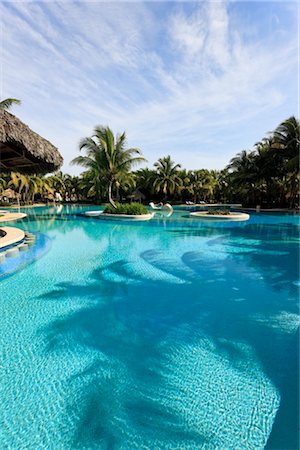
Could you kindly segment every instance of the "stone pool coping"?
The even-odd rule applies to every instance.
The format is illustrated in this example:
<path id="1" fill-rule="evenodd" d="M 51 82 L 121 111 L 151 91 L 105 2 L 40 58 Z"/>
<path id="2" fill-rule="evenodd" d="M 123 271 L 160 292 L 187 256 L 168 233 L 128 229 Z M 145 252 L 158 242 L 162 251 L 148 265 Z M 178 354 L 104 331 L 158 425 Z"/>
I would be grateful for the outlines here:
<path id="1" fill-rule="evenodd" d="M 103 210 L 98 210 L 100 211 L 87 211 L 83 214 L 85 214 L 85 216 L 92 217 L 96 217 L 100 216 L 103 212 Z"/>
<path id="2" fill-rule="evenodd" d="M 10 227 L 1 227 L 1 231 L 3 231 L 7 234 L 0 238 L 0 249 L 2 249 L 8 246 L 16 243 L 19 242 L 25 238 L 25 232 L 22 230 L 18 228 Z"/>
<path id="3" fill-rule="evenodd" d="M 236 212 L 230 212 L 230 214 L 210 214 L 209 215 L 207 211 L 197 211 L 199 212 L 194 212 L 190 213 L 190 216 L 195 217 L 197 217 L 201 219 L 212 220 L 217 220 L 236 221 L 244 221 L 249 220 L 250 216 L 249 214 Z"/>
<path id="4" fill-rule="evenodd" d="M 137 215 L 117 214 L 113 214 L 103 213 L 99 215 L 99 219 L 116 220 L 136 221 L 146 221 L 152 219 L 154 215 L 154 213 L 145 214 L 141 215 Z"/>
<path id="5" fill-rule="evenodd" d="M 7 222 L 14 221 L 25 218 L 28 215 L 24 213 L 12 213 L 8 212 L 0 211 L 0 224 L 2 222 Z M 3 214 L 3 216 L 1 216 L 2 212 Z"/>

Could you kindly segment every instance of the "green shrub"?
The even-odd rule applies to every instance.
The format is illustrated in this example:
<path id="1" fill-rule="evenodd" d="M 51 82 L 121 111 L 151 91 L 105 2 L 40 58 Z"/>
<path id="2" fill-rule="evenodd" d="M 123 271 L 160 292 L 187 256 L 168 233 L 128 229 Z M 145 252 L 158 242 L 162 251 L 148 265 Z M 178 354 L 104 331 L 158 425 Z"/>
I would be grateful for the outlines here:
<path id="1" fill-rule="evenodd" d="M 110 204 L 105 207 L 104 212 L 104 213 L 113 214 L 117 214 L 136 215 L 142 215 L 147 214 L 149 213 L 146 207 L 143 205 L 139 203 L 132 203 L 128 204 L 128 203 L 124 204 L 116 203 L 116 208 L 115 208 L 111 205 Z"/>
<path id="2" fill-rule="evenodd" d="M 229 215 L 230 213 L 229 209 L 217 209 L 209 208 L 209 210 L 207 212 L 208 215 Z"/>

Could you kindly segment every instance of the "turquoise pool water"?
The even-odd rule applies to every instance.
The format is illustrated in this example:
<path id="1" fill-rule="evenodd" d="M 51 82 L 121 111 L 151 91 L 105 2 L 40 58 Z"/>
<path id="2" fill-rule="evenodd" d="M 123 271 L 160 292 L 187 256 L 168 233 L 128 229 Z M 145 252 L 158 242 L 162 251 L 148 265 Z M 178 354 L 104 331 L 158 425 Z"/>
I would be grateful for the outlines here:
<path id="1" fill-rule="evenodd" d="M 250 221 L 238 223 L 208 223 L 189 218 L 186 212 L 178 211 L 168 218 L 161 213 L 148 223 L 119 223 L 81 217 L 80 212 L 96 207 L 28 208 L 28 219 L 18 222 L 19 227 L 37 234 L 36 258 L 20 261 L 21 270 L 15 265 L 8 276 L 0 273 L 1 400 L 0 405 L 0 448 L 19 449 L 298 449 L 298 378 L 299 220 L 297 216 L 253 214 Z"/>

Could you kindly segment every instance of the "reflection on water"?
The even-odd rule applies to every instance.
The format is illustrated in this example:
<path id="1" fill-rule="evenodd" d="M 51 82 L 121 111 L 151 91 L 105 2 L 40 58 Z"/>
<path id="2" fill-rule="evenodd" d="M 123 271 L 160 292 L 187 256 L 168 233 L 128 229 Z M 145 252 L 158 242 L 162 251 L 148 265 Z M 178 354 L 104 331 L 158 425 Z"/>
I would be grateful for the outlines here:
<path id="1" fill-rule="evenodd" d="M 185 212 L 175 212 L 170 218 L 156 217 L 151 222 L 140 224 L 106 222 L 81 216 L 82 211 L 96 208 L 68 206 L 58 214 L 46 208 L 28 211 L 28 218 L 20 223 L 21 227 L 46 234 L 53 239 L 51 251 L 36 263 L 1 283 L 1 326 L 4 348 L 3 369 L 7 382 L 0 411 L 4 426 L 0 440 L 4 447 L 17 448 L 179 448 L 197 449 L 228 448 L 297 448 L 298 402 L 297 394 L 298 323 L 298 218 L 294 216 L 274 216 L 254 215 L 248 223 L 208 224 L 189 219 Z"/>

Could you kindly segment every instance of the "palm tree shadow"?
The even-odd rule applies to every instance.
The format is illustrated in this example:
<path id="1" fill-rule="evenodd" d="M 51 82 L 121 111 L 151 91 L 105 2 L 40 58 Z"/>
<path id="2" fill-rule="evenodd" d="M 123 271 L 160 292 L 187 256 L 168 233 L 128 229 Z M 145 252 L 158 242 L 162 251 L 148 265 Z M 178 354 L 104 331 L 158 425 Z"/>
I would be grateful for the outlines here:
<path id="1" fill-rule="evenodd" d="M 84 444 L 92 447 L 96 445 L 112 448 L 118 447 L 121 433 L 117 426 L 111 424 L 121 420 L 120 414 L 133 427 L 140 429 L 144 435 L 154 439 L 155 432 L 166 439 L 171 436 L 175 439 L 193 443 L 193 446 L 198 446 L 206 440 L 193 430 L 182 431 L 182 420 L 175 411 L 166 411 L 164 405 L 154 399 L 157 390 L 166 388 L 164 360 L 164 355 L 160 347 L 160 342 L 167 332 L 167 325 L 170 320 L 170 313 L 167 309 L 167 297 L 165 297 L 166 309 L 160 308 L 157 301 L 155 307 L 157 312 L 153 314 L 149 305 L 147 310 L 132 299 L 140 299 L 144 289 L 134 284 L 134 292 L 128 292 L 131 288 L 113 283 L 109 283 L 99 291 L 99 284 L 92 284 L 81 286 L 64 283 L 46 296 L 51 301 L 64 298 L 81 297 L 86 305 L 87 296 L 90 304 L 67 317 L 57 320 L 41 332 L 47 337 L 47 351 L 64 351 L 67 345 L 69 350 L 78 351 L 78 347 L 96 350 L 98 356 L 90 366 L 70 379 L 70 385 L 75 384 L 76 400 L 70 399 L 68 410 L 76 419 L 77 424 L 72 441 L 72 447 L 79 448 Z M 118 298 L 126 289 L 130 297 L 123 309 L 122 301 Z M 124 264 L 122 259 L 119 269 L 115 264 L 109 266 L 119 273 Z M 160 332 L 157 333 L 157 323 L 160 313 L 166 317 L 161 317 Z M 94 274 L 98 281 L 102 269 L 97 269 Z M 143 309 L 146 317 L 142 322 L 139 320 Z M 124 378 L 133 382 L 124 386 Z M 181 317 L 178 313 L 177 321 Z"/>
<path id="2" fill-rule="evenodd" d="M 119 448 L 128 438 L 128 446 L 134 430 L 144 435 L 147 442 L 154 442 L 156 434 L 166 441 L 172 436 L 180 449 L 181 443 L 199 448 L 209 440 L 208 436 L 199 435 L 192 429 L 183 429 L 182 418 L 177 411 L 165 408 L 158 392 L 168 392 L 168 375 L 165 364 L 166 348 L 162 345 L 172 333 L 176 336 L 175 345 L 193 343 L 195 339 L 194 330 L 199 330 L 214 343 L 216 350 L 222 357 L 227 358 L 237 370 L 243 371 L 245 355 L 233 342 L 244 342 L 256 349 L 264 370 L 281 392 L 285 392 L 286 382 L 282 370 L 285 356 L 273 352 L 274 339 L 282 346 L 283 339 L 276 329 L 271 329 L 262 322 L 259 327 L 253 327 L 253 316 L 258 312 L 267 316 L 278 312 L 277 302 L 263 304 L 258 298 L 234 304 L 234 272 L 241 269 L 241 261 L 245 267 L 253 267 L 265 275 L 268 258 L 264 258 L 261 254 L 251 254 L 242 251 L 229 256 L 221 263 L 207 260 L 201 252 L 194 251 L 183 254 L 179 261 L 163 258 L 160 252 L 153 250 L 141 253 L 141 259 L 164 274 L 179 277 L 183 283 L 174 284 L 165 278 L 155 280 L 149 278 L 147 273 L 135 272 L 131 262 L 123 259 L 95 269 L 86 284 L 61 283 L 45 297 L 50 301 L 62 301 L 76 298 L 82 308 L 55 322 L 41 332 L 46 339 L 46 351 L 64 351 L 66 347 L 73 352 L 92 350 L 92 361 L 85 369 L 70 378 L 71 390 L 76 391 L 76 396 L 70 396 L 68 408 L 76 424 L 72 439 L 72 447 L 77 448 L 84 447 Z M 288 341 L 285 345 L 289 355 L 297 352 L 297 343 Z M 282 407 L 297 410 L 296 404 L 289 399 Z M 288 379 L 295 386 L 295 372 Z M 278 258 L 275 263 L 282 269 L 282 259 Z M 213 285 L 202 281 L 205 272 L 207 282 L 213 280 Z M 184 338 L 176 332 L 185 329 Z M 277 422 L 285 424 L 278 414 Z M 271 281 L 267 277 L 265 282 L 270 285 Z M 286 311 L 291 312 L 289 303 Z M 281 285 L 281 289 L 289 287 Z"/>

